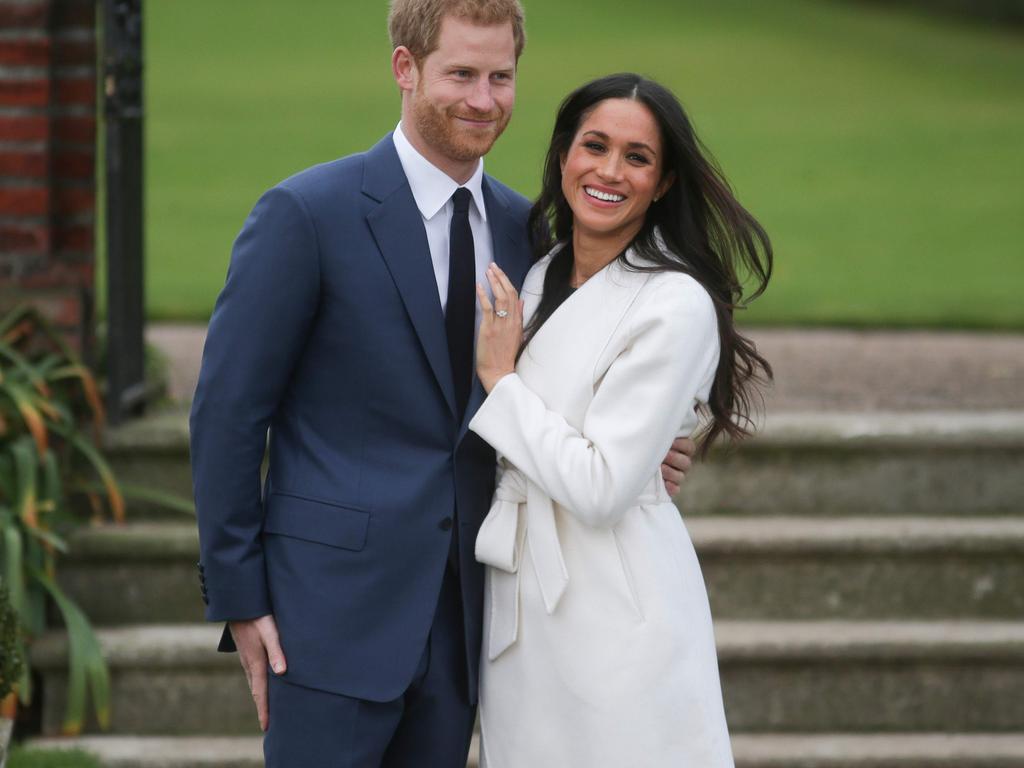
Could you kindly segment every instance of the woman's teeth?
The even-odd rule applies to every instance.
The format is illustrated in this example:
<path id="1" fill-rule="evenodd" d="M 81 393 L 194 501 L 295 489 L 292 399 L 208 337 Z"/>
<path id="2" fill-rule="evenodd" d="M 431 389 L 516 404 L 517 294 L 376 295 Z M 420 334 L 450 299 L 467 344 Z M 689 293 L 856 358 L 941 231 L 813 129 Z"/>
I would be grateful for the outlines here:
<path id="1" fill-rule="evenodd" d="M 584 186 L 584 190 L 588 195 L 599 200 L 610 202 L 619 202 L 625 199 L 624 196 L 611 193 L 608 193 Z"/>

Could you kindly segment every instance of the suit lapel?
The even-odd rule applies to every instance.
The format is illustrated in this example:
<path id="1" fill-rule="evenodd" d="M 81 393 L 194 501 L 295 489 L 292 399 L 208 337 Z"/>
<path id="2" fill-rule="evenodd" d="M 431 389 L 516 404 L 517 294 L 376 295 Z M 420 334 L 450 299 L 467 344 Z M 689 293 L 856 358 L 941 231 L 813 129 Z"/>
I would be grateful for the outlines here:
<path id="1" fill-rule="evenodd" d="M 363 193 L 380 203 L 367 215 L 367 221 L 400 295 L 436 378 L 452 413 L 456 412 L 454 391 L 443 315 L 437 291 L 437 285 L 423 222 L 389 134 L 366 154 Z"/>
<path id="2" fill-rule="evenodd" d="M 510 212 L 508 204 L 498 190 L 492 186 L 485 175 L 483 182 L 483 189 L 492 241 L 495 262 L 509 277 L 518 290 L 530 266 L 529 259 L 523 258 L 525 247 L 524 239 L 525 233 L 521 224 L 517 224 Z M 459 441 L 464 437 L 468 429 L 468 423 L 487 395 L 475 374 L 464 419 L 459 432 Z"/>
<path id="3" fill-rule="evenodd" d="M 488 220 L 491 230 L 495 261 L 498 265 L 509 277 L 518 290 L 521 286 L 530 265 L 529 260 L 523 258 L 526 232 L 523 225 L 516 222 L 510 212 L 508 204 L 500 190 L 496 190 L 485 175 L 483 182 L 483 191 L 488 213 Z"/>

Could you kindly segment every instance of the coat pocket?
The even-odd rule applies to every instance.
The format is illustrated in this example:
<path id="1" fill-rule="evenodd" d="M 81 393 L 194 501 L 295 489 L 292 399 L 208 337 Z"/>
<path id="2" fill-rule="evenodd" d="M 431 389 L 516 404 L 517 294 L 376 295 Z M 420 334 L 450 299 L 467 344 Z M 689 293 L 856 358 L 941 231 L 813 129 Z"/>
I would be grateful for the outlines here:
<path id="1" fill-rule="evenodd" d="M 264 533 L 281 535 L 352 551 L 361 551 L 366 545 L 370 516 L 370 512 L 327 502 L 309 499 L 275 491 L 269 496 L 263 529 Z"/>
<path id="2" fill-rule="evenodd" d="M 623 581 L 632 606 L 640 622 L 646 621 L 635 585 L 635 584 L 626 553 L 621 540 L 616 530 L 612 527 L 611 532 L 616 548 Z"/>

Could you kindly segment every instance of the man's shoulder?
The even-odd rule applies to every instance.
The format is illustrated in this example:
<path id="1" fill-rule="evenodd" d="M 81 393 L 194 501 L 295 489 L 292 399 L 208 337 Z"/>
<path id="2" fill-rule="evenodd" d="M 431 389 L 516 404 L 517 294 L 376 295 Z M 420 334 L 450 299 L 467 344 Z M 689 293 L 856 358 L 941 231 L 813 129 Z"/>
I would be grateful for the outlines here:
<path id="1" fill-rule="evenodd" d="M 351 155 L 315 165 L 298 172 L 279 182 L 275 187 L 283 189 L 298 195 L 310 202 L 326 197 L 336 198 L 340 195 L 356 193 L 360 191 L 366 152 Z"/>
<path id="2" fill-rule="evenodd" d="M 530 200 L 510 187 L 502 183 L 492 176 L 488 174 L 486 177 L 487 182 L 496 198 L 507 206 L 512 215 L 525 221 L 527 217 L 532 204 Z"/>

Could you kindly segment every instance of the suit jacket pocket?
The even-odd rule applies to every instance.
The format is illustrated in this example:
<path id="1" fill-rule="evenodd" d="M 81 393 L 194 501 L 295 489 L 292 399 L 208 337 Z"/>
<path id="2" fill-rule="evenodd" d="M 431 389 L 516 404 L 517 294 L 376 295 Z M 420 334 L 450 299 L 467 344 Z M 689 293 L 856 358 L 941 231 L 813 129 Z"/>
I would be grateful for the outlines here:
<path id="1" fill-rule="evenodd" d="M 264 533 L 276 534 L 353 551 L 360 551 L 365 547 L 369 525 L 370 513 L 365 511 L 327 502 L 309 499 L 274 491 L 269 497 L 263 529 Z"/>

